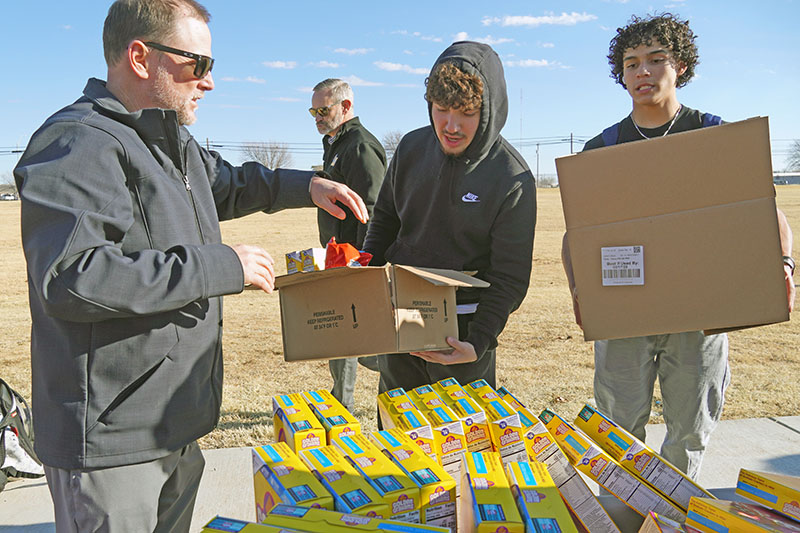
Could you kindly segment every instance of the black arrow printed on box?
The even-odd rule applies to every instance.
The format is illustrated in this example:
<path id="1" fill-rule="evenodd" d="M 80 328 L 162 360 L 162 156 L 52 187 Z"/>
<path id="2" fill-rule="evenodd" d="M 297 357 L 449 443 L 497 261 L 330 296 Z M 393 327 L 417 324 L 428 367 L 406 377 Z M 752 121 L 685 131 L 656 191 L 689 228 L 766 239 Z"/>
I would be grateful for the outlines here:
<path id="1" fill-rule="evenodd" d="M 355 304 L 351 304 L 351 308 L 353 316 L 353 322 L 356 323 L 357 323 L 356 310 L 355 312 L 356 308 Z"/>

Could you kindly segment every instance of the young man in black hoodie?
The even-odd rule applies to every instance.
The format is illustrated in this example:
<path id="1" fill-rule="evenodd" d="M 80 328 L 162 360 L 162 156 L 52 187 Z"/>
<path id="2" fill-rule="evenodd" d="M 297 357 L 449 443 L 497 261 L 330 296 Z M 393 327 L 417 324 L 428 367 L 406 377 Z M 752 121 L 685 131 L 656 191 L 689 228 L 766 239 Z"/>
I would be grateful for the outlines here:
<path id="1" fill-rule="evenodd" d="M 401 386 L 407 390 L 452 376 L 464 384 L 482 378 L 495 387 L 495 350 L 498 338 L 510 314 L 520 305 L 527 291 L 531 270 L 536 209 L 535 182 L 526 162 L 500 134 L 507 116 L 507 95 L 502 65 L 496 53 L 488 45 L 472 42 L 456 42 L 439 56 L 426 83 L 430 125 L 406 134 L 397 147 L 379 195 L 363 248 L 374 255 L 372 264 L 392 263 L 478 272 L 476 276 L 492 284 L 487 288 L 457 291 L 459 338 L 446 339 L 453 351 L 387 355 L 379 357 L 380 392 Z"/>
<path id="2" fill-rule="evenodd" d="M 594 391 L 597 408 L 641 440 L 645 440 L 645 427 L 650 417 L 655 379 L 658 378 L 663 399 L 663 414 L 667 430 L 660 454 L 693 478 L 697 477 L 706 445 L 721 416 L 725 390 L 730 380 L 727 334 L 706 335 L 701 331 L 694 331 L 632 338 L 596 341 Z M 677 90 L 692 79 L 698 59 L 695 37 L 687 22 L 668 13 L 644 18 L 633 17 L 628 25 L 619 29 L 611 42 L 608 58 L 613 78 L 628 91 L 632 99 L 632 113 L 586 143 L 584 151 L 625 142 L 641 141 L 721 123 L 719 117 L 685 107 L 678 101 Z M 793 307 L 794 293 L 791 231 L 782 212 L 778 211 L 781 244 L 786 263 L 785 274 L 789 309 Z M 562 256 L 573 298 L 577 323 L 581 321 L 568 247 L 565 238 Z"/>

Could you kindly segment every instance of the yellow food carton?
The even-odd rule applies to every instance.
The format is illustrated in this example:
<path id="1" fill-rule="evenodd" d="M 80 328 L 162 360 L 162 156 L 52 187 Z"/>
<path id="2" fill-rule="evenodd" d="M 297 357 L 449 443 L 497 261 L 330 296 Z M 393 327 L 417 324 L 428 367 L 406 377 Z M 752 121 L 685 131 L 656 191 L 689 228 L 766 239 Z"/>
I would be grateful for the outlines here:
<path id="1" fill-rule="evenodd" d="M 563 500 L 558 489 L 544 464 L 537 462 L 511 462 L 506 464 L 506 474 L 516 501 L 519 512 L 526 526 L 526 531 L 532 532 L 547 531 L 567 533 L 579 533 Z"/>
<path id="2" fill-rule="evenodd" d="M 301 251 L 293 251 L 285 254 L 287 274 L 294 274 L 303 271 L 303 261 L 301 257 Z"/>
<path id="3" fill-rule="evenodd" d="M 292 450 L 296 452 L 302 449 L 318 447 L 324 445 L 326 441 L 325 430 L 304 400 L 300 393 L 273 396 L 273 425 L 275 440 L 279 442 L 286 442 Z"/>
<path id="4" fill-rule="evenodd" d="M 788 533 L 800 533 L 800 523 L 762 506 L 757 504 L 693 497 L 690 502 L 686 525 L 690 526 L 707 533 L 733 532 L 740 533 L 761 533 L 765 532 Z"/>
<path id="5" fill-rule="evenodd" d="M 316 476 L 322 484 L 333 497 L 333 509 L 339 512 L 374 517 L 389 518 L 391 513 L 389 506 L 367 480 L 364 479 L 361 475 L 335 446 L 325 446 L 318 448 L 303 450 L 299 453 L 300 458 Z"/>
<path id="6" fill-rule="evenodd" d="M 333 509 L 333 499 L 309 469 L 289 447 L 286 443 L 274 443 L 251 449 L 254 476 L 253 480 L 254 484 L 255 508 L 257 520 L 260 521 L 273 506 L 279 503 Z"/>
<path id="7" fill-rule="evenodd" d="M 434 450 L 434 442 L 433 431 L 429 422 L 414 404 L 402 388 L 396 388 L 378 395 L 378 405 L 379 415 L 383 428 L 390 429 L 397 427 L 409 436 L 427 455 L 441 464 L 441 460 Z"/>
<path id="8" fill-rule="evenodd" d="M 523 404 L 502 386 L 498 391 L 505 401 L 519 412 L 524 428 L 523 436 L 530 461 L 537 461 L 545 464 L 564 501 L 573 515 L 575 521 L 591 533 L 620 532 L 617 527 L 592 491 L 558 445 L 543 423 L 531 414 Z"/>
<path id="9" fill-rule="evenodd" d="M 586 434 L 607 453 L 622 466 L 656 490 L 686 512 L 691 497 L 700 497 L 715 498 L 712 494 L 706 491 L 678 469 L 626 430 L 616 424 L 610 418 L 586 404 L 574 421 L 576 426 Z"/>
<path id="10" fill-rule="evenodd" d="M 453 411 L 447 406 L 439 395 L 434 391 L 430 385 L 425 385 L 411 390 L 408 395 L 430 424 L 433 434 L 434 450 L 438 457 L 441 464 L 448 473 L 455 478 L 460 477 L 461 457 L 467 449 L 467 444 L 462 424 Z"/>
<path id="11" fill-rule="evenodd" d="M 462 491 L 457 529 L 461 533 L 493 533 L 501 531 L 505 533 L 525 533 L 525 528 L 503 469 L 503 463 L 498 452 L 467 452 L 462 462 Z"/>
<path id="12" fill-rule="evenodd" d="M 796 520 L 800 520 L 800 482 L 800 478 L 791 476 L 741 469 L 737 480 L 736 493 L 740 495 L 786 515 Z"/>
<path id="13" fill-rule="evenodd" d="M 303 272 L 311 272 L 323 270 L 325 269 L 326 248 L 310 248 L 300 252 L 303 268 Z"/>
<path id="14" fill-rule="evenodd" d="M 327 390 L 321 389 L 319 390 L 309 391 L 302 393 L 304 399 L 324 428 L 326 433 L 326 441 L 329 446 L 333 437 L 340 435 L 353 435 L 357 433 L 361 433 L 361 426 L 358 420 Z"/>
<path id="15" fill-rule="evenodd" d="M 249 522 L 241 520 L 221 517 L 217 516 L 207 523 L 200 533 L 291 533 L 295 532 L 302 533 L 306 530 L 292 529 Z"/>
<path id="16" fill-rule="evenodd" d="M 379 431 L 370 434 L 371 441 L 396 463 L 418 486 L 420 490 L 420 523 L 430 524 L 442 527 L 455 528 L 456 522 L 456 483 L 450 474 L 446 472 L 442 466 L 424 453 L 407 435 L 397 428 Z"/>
<path id="17" fill-rule="evenodd" d="M 420 523 L 420 491 L 418 486 L 409 478 L 407 474 L 382 453 L 367 437 L 361 434 L 350 436 L 341 436 L 334 438 L 333 442 L 345 455 L 358 472 L 368 481 L 390 507 L 390 519 L 398 520 L 416 523 Z"/>
<path id="18" fill-rule="evenodd" d="M 527 459 L 527 454 L 522 437 L 522 427 L 518 413 L 508 405 L 486 381 L 481 379 L 467 385 L 466 390 L 468 394 L 486 414 L 489 422 L 490 435 L 493 445 L 493 449 L 499 453 L 504 463 L 515 461 L 523 461 Z"/>
<path id="19" fill-rule="evenodd" d="M 492 450 L 492 445 L 487 418 L 485 413 L 467 393 L 455 378 L 447 378 L 432 385 L 433 388 L 461 421 L 467 443 L 468 451 L 476 452 Z"/>
<path id="20" fill-rule="evenodd" d="M 652 511 L 671 519 L 682 522 L 686 516 L 680 508 L 622 467 L 606 453 L 593 443 L 591 439 L 549 409 L 545 409 L 541 414 L 540 418 L 575 467 L 582 473 L 603 487 L 643 517 Z"/>
<path id="21" fill-rule="evenodd" d="M 391 533 L 450 533 L 449 529 L 426 524 L 418 524 L 382 518 L 348 514 L 318 509 L 286 505 L 277 505 L 265 519 L 264 523 L 275 526 L 293 528 L 300 528 L 304 531 L 315 533 L 348 533 L 354 530 L 361 531 L 373 531 Z"/>

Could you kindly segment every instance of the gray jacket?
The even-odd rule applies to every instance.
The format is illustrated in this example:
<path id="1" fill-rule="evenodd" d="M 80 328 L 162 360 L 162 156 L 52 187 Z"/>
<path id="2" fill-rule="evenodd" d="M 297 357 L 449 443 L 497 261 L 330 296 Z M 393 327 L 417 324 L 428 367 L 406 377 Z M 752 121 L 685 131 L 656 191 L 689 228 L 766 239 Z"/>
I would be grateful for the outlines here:
<path id="1" fill-rule="evenodd" d="M 174 110 L 147 109 L 130 114 L 100 80 L 89 79 L 82 98 L 50 117 L 32 138 L 14 173 L 22 202 L 22 240 L 27 263 L 32 329 L 32 399 L 37 453 L 45 464 L 66 469 L 116 466 L 151 460 L 174 451 L 212 430 L 219 417 L 222 382 L 222 296 L 243 290 L 243 272 L 235 251 L 221 243 L 219 221 L 260 211 L 312 205 L 308 192 L 312 172 L 269 170 L 255 162 L 234 168 L 215 153 L 203 149 L 178 122 Z"/>

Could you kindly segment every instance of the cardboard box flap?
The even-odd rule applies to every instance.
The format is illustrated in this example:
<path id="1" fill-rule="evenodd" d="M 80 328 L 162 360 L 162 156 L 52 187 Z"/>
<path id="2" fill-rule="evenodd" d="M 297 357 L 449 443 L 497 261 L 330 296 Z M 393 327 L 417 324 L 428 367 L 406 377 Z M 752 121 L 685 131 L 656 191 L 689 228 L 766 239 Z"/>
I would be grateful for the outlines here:
<path id="1" fill-rule="evenodd" d="M 567 230 L 720 205 L 776 196 L 772 181 L 768 118 L 757 117 L 743 121 L 678 133 L 642 142 L 630 142 L 558 158 L 556 162 Z M 642 191 L 636 177 L 661 168 L 674 169 L 668 179 L 646 180 L 647 191 Z M 615 168 L 615 173 L 596 180 L 596 168 Z M 719 187 L 719 181 L 706 179 L 710 175 L 726 175 L 725 187 Z M 679 160 L 674 157 L 676 152 L 683 154 Z M 598 198 L 603 198 L 603 204 L 598 206 Z M 720 129 L 725 129 L 725 135 L 721 135 Z"/>
<path id="2" fill-rule="evenodd" d="M 337 277 L 342 277 L 354 274 L 364 269 L 381 270 L 385 270 L 385 267 L 339 267 L 313 272 L 300 272 L 279 276 L 275 280 L 275 287 L 278 289 L 297 284 Z"/>
<path id="3" fill-rule="evenodd" d="M 464 273 L 456 271 L 450 270 L 409 266 L 405 265 L 395 265 L 395 268 L 404 270 L 410 272 L 434 285 L 441 286 L 467 287 L 484 288 L 489 287 L 489 283 Z"/>

